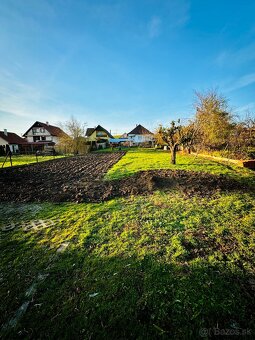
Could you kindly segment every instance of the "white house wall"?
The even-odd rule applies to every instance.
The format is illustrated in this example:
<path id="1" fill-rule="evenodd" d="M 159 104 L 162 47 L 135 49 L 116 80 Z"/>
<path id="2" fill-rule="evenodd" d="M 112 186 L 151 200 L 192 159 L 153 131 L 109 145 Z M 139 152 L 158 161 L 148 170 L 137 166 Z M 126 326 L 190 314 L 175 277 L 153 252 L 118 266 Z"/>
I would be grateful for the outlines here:
<path id="1" fill-rule="evenodd" d="M 28 142 L 31 142 L 29 143 L 33 142 L 33 137 L 27 136 L 26 138 Z"/>
<path id="2" fill-rule="evenodd" d="M 9 143 L 7 141 L 0 137 L 0 145 L 3 146 L 10 145 L 8 146 L 10 147 L 10 151 L 14 153 L 15 153 L 19 150 L 19 146 L 16 144 L 11 144 L 9 145 Z"/>
<path id="3" fill-rule="evenodd" d="M 8 142 L 2 138 L 0 136 L 0 145 L 4 146 L 8 144 Z"/>
<path id="4" fill-rule="evenodd" d="M 133 141 L 132 142 L 137 144 L 142 143 L 153 141 L 153 136 L 148 134 L 149 135 L 129 135 L 128 138 L 129 141 Z"/>
<path id="5" fill-rule="evenodd" d="M 52 136 L 52 140 L 56 145 L 59 141 L 59 138 L 55 136 Z"/>
<path id="6" fill-rule="evenodd" d="M 46 129 L 38 127 L 34 127 L 36 128 L 32 128 L 28 131 L 27 136 L 31 137 L 36 136 L 51 136 L 51 134 Z M 44 129 L 43 133 L 42 130 L 42 129 Z M 35 130 L 34 134 L 33 131 L 33 130 Z"/>
<path id="7" fill-rule="evenodd" d="M 45 129 L 45 131 L 43 132 L 39 129 L 43 129 L 39 127 L 35 128 L 33 128 L 28 131 L 26 138 L 28 142 L 34 142 L 34 139 L 32 139 L 36 136 L 41 137 L 46 137 L 46 140 L 44 141 L 53 142 L 57 144 L 59 140 L 58 137 L 54 136 L 51 135 L 50 132 Z M 33 134 L 33 130 L 36 130 L 35 134 L 34 132 Z M 41 139 L 40 141 L 42 141 Z"/>
<path id="8" fill-rule="evenodd" d="M 19 146 L 16 144 L 11 144 L 10 147 L 10 151 L 13 153 L 15 153 L 19 151 Z"/>

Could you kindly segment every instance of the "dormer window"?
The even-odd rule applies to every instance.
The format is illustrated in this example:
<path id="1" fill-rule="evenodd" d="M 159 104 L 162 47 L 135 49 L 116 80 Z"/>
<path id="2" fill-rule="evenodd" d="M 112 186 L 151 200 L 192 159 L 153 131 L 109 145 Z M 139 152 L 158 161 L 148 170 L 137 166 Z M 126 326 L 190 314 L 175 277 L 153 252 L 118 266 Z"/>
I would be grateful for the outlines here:
<path id="1" fill-rule="evenodd" d="M 101 131 L 97 131 L 96 134 L 97 137 L 107 137 L 107 134 L 105 132 Z"/>

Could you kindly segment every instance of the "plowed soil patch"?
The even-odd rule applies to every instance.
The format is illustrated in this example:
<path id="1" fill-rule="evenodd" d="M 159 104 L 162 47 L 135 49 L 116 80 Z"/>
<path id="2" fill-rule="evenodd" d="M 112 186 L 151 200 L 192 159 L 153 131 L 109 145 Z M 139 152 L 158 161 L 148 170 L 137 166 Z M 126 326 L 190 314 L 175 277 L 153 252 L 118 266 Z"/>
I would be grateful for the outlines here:
<path id="1" fill-rule="evenodd" d="M 87 187 L 85 184 L 101 181 L 106 172 L 117 162 L 121 159 L 125 152 L 117 152 L 113 153 L 102 153 L 66 158 L 57 159 L 52 161 L 40 162 L 40 163 L 17 167 L 0 169 L 0 201 L 17 202 L 32 202 L 55 201 L 75 201 L 79 195 L 79 191 L 81 187 Z"/>

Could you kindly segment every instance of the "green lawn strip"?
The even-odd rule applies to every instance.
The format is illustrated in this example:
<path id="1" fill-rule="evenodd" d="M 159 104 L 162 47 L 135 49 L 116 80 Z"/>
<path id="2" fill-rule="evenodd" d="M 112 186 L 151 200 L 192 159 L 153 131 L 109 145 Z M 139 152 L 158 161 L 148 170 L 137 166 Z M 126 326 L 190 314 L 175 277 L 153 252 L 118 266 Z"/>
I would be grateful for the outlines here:
<path id="1" fill-rule="evenodd" d="M 37 162 L 36 157 L 35 155 L 13 155 L 12 158 L 12 165 L 15 166 L 24 165 L 28 164 L 35 163 Z M 56 156 L 38 156 L 38 162 L 48 161 L 51 160 L 65 157 L 67 156 L 58 155 Z M 4 163 L 6 157 L 5 156 L 1 156 L 0 159 L 0 168 L 1 168 L 3 163 Z M 10 167 L 11 165 L 10 160 L 8 157 L 4 166 L 5 167 Z"/>
<path id="2" fill-rule="evenodd" d="M 126 199 L 116 199 L 98 204 L 24 204 L 18 205 L 0 204 L 0 227 L 9 221 L 52 219 L 55 225 L 37 232 L 24 232 L 19 227 L 15 231 L 1 232 L 2 256 L 1 266 L 2 278 L 0 282 L 2 307 L 2 322 L 6 323 L 23 300 L 25 292 L 38 273 L 46 270 L 48 262 L 53 262 L 47 271 L 49 276 L 39 285 L 28 310 L 15 329 L 10 330 L 8 336 L 15 337 L 20 331 L 25 337 L 98 338 L 140 338 L 175 337 L 180 338 L 197 337 L 200 328 L 210 327 L 229 328 L 238 327 L 251 329 L 255 333 L 254 314 L 254 295 L 249 281 L 254 279 L 255 237 L 255 195 L 235 193 L 222 195 L 210 200 L 198 198 L 185 199 L 179 192 L 167 193 L 157 192 L 147 197 L 139 196 Z M 66 241 L 71 242 L 65 252 L 52 260 L 59 246 Z"/>
<path id="3" fill-rule="evenodd" d="M 229 165 L 225 163 L 211 160 L 204 158 L 198 156 L 178 153 L 177 156 L 177 164 L 173 166 L 170 162 L 170 153 L 162 150 L 146 149 L 130 149 L 108 172 L 105 178 L 108 179 L 118 179 L 126 176 L 130 176 L 139 171 L 165 169 L 193 171 L 200 172 L 206 172 L 218 175 L 226 175 L 236 180 L 255 185 L 255 175 L 254 171 L 244 168 L 242 168 L 234 164 Z"/>

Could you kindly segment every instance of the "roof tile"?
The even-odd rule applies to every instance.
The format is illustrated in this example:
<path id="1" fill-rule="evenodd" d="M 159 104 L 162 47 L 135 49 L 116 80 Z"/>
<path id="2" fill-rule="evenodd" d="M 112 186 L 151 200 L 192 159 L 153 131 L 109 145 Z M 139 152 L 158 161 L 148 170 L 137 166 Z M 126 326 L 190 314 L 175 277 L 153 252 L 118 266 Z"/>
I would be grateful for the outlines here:
<path id="1" fill-rule="evenodd" d="M 145 135 L 149 134 L 153 135 L 153 133 L 152 133 L 147 129 L 145 128 L 140 124 L 136 126 L 132 131 L 127 134 L 130 135 L 128 134 L 141 135 Z"/>

